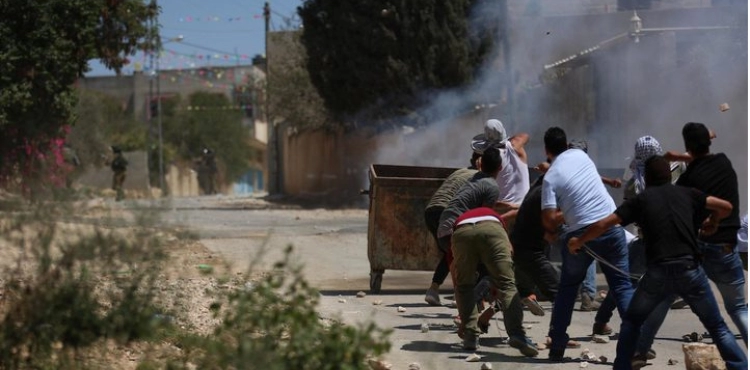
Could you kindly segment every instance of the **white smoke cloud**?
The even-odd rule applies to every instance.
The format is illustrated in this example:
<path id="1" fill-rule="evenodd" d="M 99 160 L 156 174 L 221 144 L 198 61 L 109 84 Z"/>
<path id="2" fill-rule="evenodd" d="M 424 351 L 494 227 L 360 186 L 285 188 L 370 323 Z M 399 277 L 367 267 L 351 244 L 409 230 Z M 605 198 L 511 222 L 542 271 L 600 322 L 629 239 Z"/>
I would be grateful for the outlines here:
<path id="1" fill-rule="evenodd" d="M 430 117 L 438 117 L 379 150 L 374 163 L 428 166 L 462 167 L 468 164 L 470 138 L 482 131 L 483 123 L 487 118 L 500 118 L 510 134 L 523 131 L 532 135 L 527 150 L 532 165 L 543 160 L 543 133 L 548 127 L 559 126 L 566 130 L 570 139 L 577 138 L 586 139 L 590 146 L 590 154 L 600 168 L 625 168 L 638 136 L 649 135 L 656 137 L 665 149 L 684 150 L 680 130 L 686 122 L 701 122 L 716 131 L 718 137 L 713 141 L 712 152 L 726 152 L 738 173 L 743 213 L 747 211 L 748 168 L 747 137 L 747 14 L 734 7 L 719 7 L 676 9 L 660 9 L 694 4 L 690 2 L 668 1 L 653 2 L 655 10 L 638 11 L 644 29 L 681 27 L 694 29 L 645 33 L 637 43 L 627 36 L 592 50 L 599 43 L 630 31 L 633 12 L 614 12 L 615 1 L 567 1 L 567 9 L 559 2 L 537 1 L 541 6 L 540 14 L 547 15 L 553 11 L 552 5 L 569 16 L 526 17 L 522 15 L 527 8 L 513 4 L 509 30 L 511 76 L 515 83 L 514 108 L 509 110 L 501 82 L 506 78 L 502 59 L 490 61 L 470 89 L 437 94 L 419 114 Z M 593 51 L 556 81 L 540 83 L 545 65 L 585 50 Z M 481 16 L 483 22 L 492 17 L 502 19 L 496 1 L 472 12 Z M 729 30 L 700 28 L 729 25 Z M 723 112 L 718 107 L 725 102 L 732 108 Z M 582 15 L 592 11 L 608 13 Z"/>

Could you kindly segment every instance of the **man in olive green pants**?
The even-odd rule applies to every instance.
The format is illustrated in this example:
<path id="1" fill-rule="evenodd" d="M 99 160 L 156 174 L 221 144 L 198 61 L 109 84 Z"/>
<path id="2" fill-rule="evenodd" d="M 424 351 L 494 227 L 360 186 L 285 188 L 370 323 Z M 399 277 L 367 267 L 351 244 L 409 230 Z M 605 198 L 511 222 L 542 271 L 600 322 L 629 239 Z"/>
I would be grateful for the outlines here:
<path id="1" fill-rule="evenodd" d="M 476 266 L 480 263 L 485 264 L 493 284 L 498 290 L 498 300 L 503 311 L 503 317 L 506 329 L 510 338 L 509 345 L 518 349 L 526 356 L 532 357 L 537 355 L 538 351 L 533 344 L 526 336 L 522 326 L 523 314 L 521 301 L 515 286 L 514 269 L 509 238 L 498 214 L 489 208 L 481 207 L 465 212 L 457 221 L 457 226 L 453 236 L 454 266 L 456 273 L 458 304 L 462 322 L 465 323 L 465 346 L 471 349 L 471 338 L 481 333 L 477 327 L 478 315 L 477 308 L 472 298 L 475 279 Z"/>
<path id="2" fill-rule="evenodd" d="M 520 298 L 516 290 L 510 242 L 500 216 L 492 208 L 498 199 L 499 189 L 494 179 L 502 164 L 498 149 L 489 146 L 482 154 L 479 164 L 481 171 L 460 188 L 441 216 L 440 228 L 451 229 L 454 260 L 452 267 L 456 277 L 456 299 L 462 325 L 459 329 L 459 334 L 463 339 L 463 349 L 468 350 L 477 350 L 480 332 L 477 325 L 478 313 L 474 298 L 475 275 L 480 262 L 486 266 L 491 281 L 498 290 L 510 346 L 518 349 L 526 356 L 532 357 L 538 354 L 535 344 L 526 337 L 522 324 L 523 314 Z"/>

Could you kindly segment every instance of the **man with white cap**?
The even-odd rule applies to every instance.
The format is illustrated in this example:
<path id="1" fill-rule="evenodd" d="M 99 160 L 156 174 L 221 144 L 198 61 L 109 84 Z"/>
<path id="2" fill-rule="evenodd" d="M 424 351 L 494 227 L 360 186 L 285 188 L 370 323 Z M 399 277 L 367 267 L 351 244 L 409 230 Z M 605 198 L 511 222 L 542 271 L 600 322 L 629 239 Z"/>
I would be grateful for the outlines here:
<path id="1" fill-rule="evenodd" d="M 529 135 L 525 133 L 518 133 L 509 138 L 502 122 L 497 119 L 490 119 L 485 122 L 484 133 L 474 137 L 472 141 L 472 149 L 479 153 L 492 146 L 500 150 L 502 160 L 504 165 L 496 179 L 500 190 L 500 196 L 496 208 L 506 221 L 510 221 L 510 228 L 512 228 L 512 222 L 518 209 L 530 187 L 527 155 L 525 151 L 525 146 L 529 140 Z"/>
<path id="2" fill-rule="evenodd" d="M 472 140 L 472 149 L 478 153 L 482 153 L 489 148 L 495 148 L 499 150 L 504 165 L 496 178 L 497 183 L 500 190 L 500 196 L 494 208 L 503 218 L 506 223 L 509 234 L 515 226 L 515 218 L 519 208 L 530 188 L 530 182 L 527 155 L 525 151 L 525 146 L 529 140 L 529 135 L 525 133 L 518 133 L 509 138 L 503 123 L 497 119 L 488 119 L 484 125 L 484 133 L 475 136 Z M 537 301 L 534 294 L 522 298 L 523 304 L 528 307 L 533 314 L 540 316 L 544 316 L 544 311 Z M 524 285 L 533 285 L 528 277 L 518 274 L 519 284 Z"/>

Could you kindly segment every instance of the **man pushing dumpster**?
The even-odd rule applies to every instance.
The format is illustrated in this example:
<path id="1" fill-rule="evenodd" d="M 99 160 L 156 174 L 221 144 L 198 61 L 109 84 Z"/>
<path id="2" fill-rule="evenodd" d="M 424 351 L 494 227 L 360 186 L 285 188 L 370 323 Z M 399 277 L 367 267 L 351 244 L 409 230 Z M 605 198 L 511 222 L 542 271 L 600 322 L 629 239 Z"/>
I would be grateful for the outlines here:
<path id="1" fill-rule="evenodd" d="M 425 223 L 433 236 L 442 257 L 435 269 L 430 287 L 427 291 L 425 297 L 425 301 L 432 306 L 440 306 L 441 304 L 439 293 L 439 287 L 443 284 L 449 273 L 449 269 L 452 258 L 449 254 L 450 250 L 450 235 L 447 235 L 442 238 L 438 238 L 437 234 L 439 225 L 440 217 L 450 201 L 455 195 L 458 190 L 473 176 L 478 172 L 476 162 L 479 158 L 480 154 L 476 152 L 472 152 L 469 167 L 458 169 L 449 176 L 438 189 L 432 197 L 425 210 Z"/>
<path id="2" fill-rule="evenodd" d="M 509 345 L 520 350 L 526 357 L 534 357 L 538 355 L 537 347 L 527 336 L 522 325 L 523 311 L 520 298 L 516 289 L 513 269 L 512 248 L 501 217 L 492 209 L 499 198 L 499 189 L 495 179 L 502 166 L 500 154 L 496 148 L 492 147 L 484 151 L 478 165 L 481 170 L 461 187 L 441 216 L 438 236 L 452 235 L 453 268 L 456 278 L 456 301 L 461 321 L 458 332 L 463 341 L 463 348 L 467 350 L 477 350 L 479 342 L 478 312 L 474 299 L 475 274 L 480 263 L 486 267 L 491 280 L 498 291 L 500 305 L 504 316 L 504 323 L 509 336 Z"/>

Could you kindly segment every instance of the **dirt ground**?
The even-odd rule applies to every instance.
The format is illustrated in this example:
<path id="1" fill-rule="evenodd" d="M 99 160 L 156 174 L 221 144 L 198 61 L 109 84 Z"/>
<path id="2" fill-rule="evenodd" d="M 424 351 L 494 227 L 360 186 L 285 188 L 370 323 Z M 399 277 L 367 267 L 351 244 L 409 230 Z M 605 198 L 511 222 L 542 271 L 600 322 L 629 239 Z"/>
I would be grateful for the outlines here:
<path id="1" fill-rule="evenodd" d="M 208 307 L 212 304 L 212 293 L 235 288 L 246 283 L 246 273 L 231 273 L 220 256 L 208 250 L 190 231 L 173 227 L 160 227 L 152 229 L 163 242 L 162 247 L 168 256 L 159 274 L 156 285 L 157 293 L 157 304 L 164 309 L 163 318 L 192 333 L 209 334 L 218 322 Z M 84 368 L 126 370 L 135 369 L 144 362 L 158 363 L 160 359 L 178 357 L 181 349 L 169 343 L 137 342 L 120 344 L 113 340 L 99 341 L 93 347 L 73 353 L 60 347 L 55 356 L 67 356 Z M 64 240 L 102 228 L 124 233 L 134 232 L 130 221 L 133 217 L 132 210 L 114 207 L 103 198 L 93 198 L 74 203 L 75 217 L 58 221 L 56 239 Z M 0 267 L 6 272 L 21 265 L 22 273 L 33 273 L 34 257 L 23 257 L 17 245 L 6 237 L 0 238 Z M 5 311 L 10 299 L 6 291 L 0 291 L 0 313 Z M 0 221 L 7 224 L 12 217 L 6 204 L 0 210 L 3 216 Z M 103 276 L 98 278 L 98 286 L 107 286 L 114 277 Z M 6 193 L 0 195 L 0 201 L 15 200 L 13 196 Z M 108 225 L 102 226 L 94 220 L 105 220 Z M 0 283 L 6 282 L 0 276 Z M 34 230 L 27 230 L 33 235 Z"/>
<path id="2" fill-rule="evenodd" d="M 164 308 L 175 313 L 170 318 L 183 329 L 202 334 L 208 334 L 218 322 L 208 308 L 212 302 L 210 292 L 230 288 L 235 283 L 231 281 L 218 281 L 225 271 L 220 267 L 215 267 L 211 274 L 204 272 L 196 267 L 201 265 L 222 266 L 217 261 L 217 257 L 198 241 L 187 241 L 171 238 L 165 246 L 169 256 L 167 264 L 158 284 L 159 298 Z M 119 345 L 113 341 L 108 341 L 93 348 L 86 356 L 86 362 L 93 368 L 124 370 L 136 369 L 139 364 L 147 360 L 158 361 L 168 356 L 177 357 L 182 350 L 168 342 L 157 343 L 135 342 L 125 345 Z"/>

